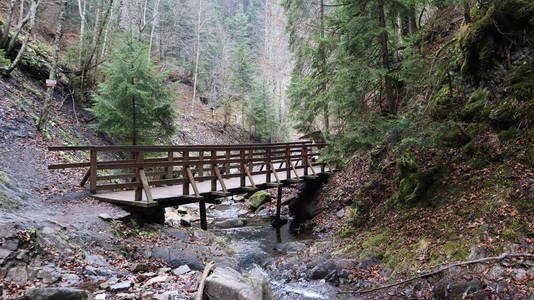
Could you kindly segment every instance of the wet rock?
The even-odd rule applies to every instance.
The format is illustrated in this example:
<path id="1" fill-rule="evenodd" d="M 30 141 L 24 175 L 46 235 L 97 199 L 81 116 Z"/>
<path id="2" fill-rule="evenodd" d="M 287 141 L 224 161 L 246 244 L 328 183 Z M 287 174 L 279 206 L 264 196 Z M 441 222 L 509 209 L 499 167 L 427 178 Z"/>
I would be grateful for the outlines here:
<path id="1" fill-rule="evenodd" d="M 330 272 L 336 268 L 335 264 L 332 262 L 329 262 L 313 267 L 310 272 L 310 278 L 314 280 L 317 280 L 325 278 L 329 273 Z"/>
<path id="2" fill-rule="evenodd" d="M 486 299 L 483 283 L 478 279 L 476 278 L 470 281 L 463 281 L 455 282 L 449 279 L 443 279 L 434 287 L 433 291 L 433 295 L 435 299 L 448 299 L 453 300 L 460 299 L 464 299 L 467 294 L 471 293 L 474 300 L 481 300 Z"/>
<path id="3" fill-rule="evenodd" d="M 187 265 L 183 265 L 173 270 L 173 274 L 176 276 L 180 276 L 187 273 L 192 270 Z"/>
<path id="4" fill-rule="evenodd" d="M 160 283 L 167 282 L 171 281 L 172 277 L 170 276 L 164 275 L 160 275 L 162 276 L 159 276 L 152 278 L 145 283 L 145 285 L 151 285 L 156 283 Z"/>
<path id="5" fill-rule="evenodd" d="M 217 222 L 214 225 L 218 228 L 224 229 L 233 228 L 243 227 L 245 224 L 246 223 L 242 220 L 237 218 L 232 218 L 234 219 L 229 219 Z"/>
<path id="6" fill-rule="evenodd" d="M 257 210 L 262 204 L 267 203 L 271 201 L 271 195 L 267 192 L 263 191 L 259 191 L 255 193 L 249 198 L 249 204 L 252 210 Z"/>
<path id="7" fill-rule="evenodd" d="M 193 270 L 202 270 L 205 268 L 199 258 L 200 252 L 194 249 L 189 248 L 181 249 L 171 246 L 167 246 L 165 247 L 156 247 L 152 248 L 152 257 L 156 259 L 160 259 L 170 265 L 174 267 L 178 267 L 185 264 L 189 266 Z"/>
<path id="8" fill-rule="evenodd" d="M 272 299 L 272 293 L 269 298 L 270 285 L 267 280 L 256 272 L 250 274 L 248 278 L 245 277 L 233 269 L 229 268 L 223 268 L 217 267 L 211 275 L 206 279 L 205 294 L 212 300 L 255 300 Z"/>
<path id="9" fill-rule="evenodd" d="M 150 271 L 148 270 L 150 269 L 148 265 L 143 263 L 133 263 L 130 268 L 131 272 L 136 273 L 142 273 Z"/>
<path id="10" fill-rule="evenodd" d="M 134 284 L 131 281 L 127 280 L 128 281 L 123 281 L 115 284 L 110 287 L 110 291 L 115 292 L 127 290 Z"/>
<path id="11" fill-rule="evenodd" d="M 24 299 L 27 300 L 84 300 L 88 299 L 88 295 L 87 291 L 75 289 L 67 288 L 29 288 L 25 290 Z"/>

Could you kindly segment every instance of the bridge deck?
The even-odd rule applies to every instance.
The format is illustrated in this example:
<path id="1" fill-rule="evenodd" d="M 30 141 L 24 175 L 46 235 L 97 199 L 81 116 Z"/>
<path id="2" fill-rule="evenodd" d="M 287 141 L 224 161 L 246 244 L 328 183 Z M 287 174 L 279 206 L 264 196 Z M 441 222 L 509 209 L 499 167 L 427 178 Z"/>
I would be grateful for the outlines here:
<path id="1" fill-rule="evenodd" d="M 135 201 L 135 190 L 130 190 L 92 194 L 91 196 L 99 200 L 106 202 L 124 205 L 144 207 L 162 207 L 179 205 L 198 201 L 194 195 L 183 195 L 183 184 L 158 187 L 152 187 L 151 191 L 154 202 L 148 202 L 144 193 L 141 201 Z M 253 189 L 247 177 L 246 181 L 248 186 L 244 188 L 240 186 L 240 177 L 229 178 L 224 180 L 226 186 L 229 194 L 233 195 L 253 190 Z M 257 189 L 262 189 L 271 188 L 276 186 L 276 181 L 272 178 L 273 181 L 267 185 L 265 175 L 254 175 L 252 177 Z M 196 184 L 201 195 L 206 195 L 213 196 L 211 188 L 211 181 L 201 181 Z M 278 175 L 282 185 L 283 184 L 296 181 L 296 177 L 292 173 L 292 178 L 288 181 L 286 176 L 286 172 L 280 172 Z M 304 169 L 296 169 L 302 181 L 309 177 L 304 177 Z M 222 188 L 219 182 L 217 182 L 218 193 L 222 194 Z M 314 167 L 317 174 L 321 173 L 321 167 Z"/>

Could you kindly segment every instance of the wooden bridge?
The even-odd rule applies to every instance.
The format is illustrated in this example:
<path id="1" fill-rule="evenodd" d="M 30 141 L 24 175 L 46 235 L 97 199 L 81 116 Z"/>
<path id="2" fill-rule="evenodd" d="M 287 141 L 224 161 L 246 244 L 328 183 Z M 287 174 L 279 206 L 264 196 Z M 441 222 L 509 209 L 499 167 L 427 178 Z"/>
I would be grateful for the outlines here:
<path id="1" fill-rule="evenodd" d="M 206 203 L 216 203 L 217 198 L 263 189 L 278 187 L 276 218 L 280 219 L 281 199 L 281 190 L 283 186 L 305 180 L 313 180 L 322 174 L 326 174 L 332 171 L 329 165 L 318 162 L 319 150 L 327 144 L 313 144 L 309 142 L 232 145 L 146 146 L 65 146 L 49 147 L 49 151 L 83 151 L 90 160 L 83 162 L 48 165 L 48 169 L 87 168 L 81 183 L 83 187 L 88 181 L 91 196 L 102 201 L 145 209 L 166 207 L 198 202 L 202 228 L 207 230 Z M 124 158 L 113 160 L 103 160 L 98 157 L 106 152 L 115 153 L 114 157 Z"/>

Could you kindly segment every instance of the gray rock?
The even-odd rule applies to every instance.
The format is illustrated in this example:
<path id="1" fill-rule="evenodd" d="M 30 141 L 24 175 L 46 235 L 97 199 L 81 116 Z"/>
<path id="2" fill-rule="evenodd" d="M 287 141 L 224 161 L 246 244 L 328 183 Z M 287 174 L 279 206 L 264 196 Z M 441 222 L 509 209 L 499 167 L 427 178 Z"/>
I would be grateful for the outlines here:
<path id="1" fill-rule="evenodd" d="M 171 271 L 171 268 L 165 267 L 161 268 L 160 267 L 157 271 L 158 276 L 159 275 L 163 275 Z"/>
<path id="2" fill-rule="evenodd" d="M 28 280 L 28 272 L 26 266 L 16 266 L 9 269 L 8 270 L 6 275 L 6 279 L 14 282 L 20 285 L 25 285 Z"/>
<path id="3" fill-rule="evenodd" d="M 131 281 L 127 280 L 128 281 L 123 281 L 115 284 L 110 287 L 110 291 L 115 292 L 128 290 L 133 284 Z"/>
<path id="4" fill-rule="evenodd" d="M 336 267 L 334 263 L 332 262 L 327 262 L 320 265 L 314 267 L 310 272 L 310 278 L 314 280 L 317 280 L 325 278 L 331 271 L 335 271 Z"/>
<path id="5" fill-rule="evenodd" d="M 215 223 L 214 225 L 218 228 L 224 229 L 233 228 L 243 227 L 245 224 L 246 223 L 242 220 L 237 218 L 232 218 L 234 219 L 228 219 L 221 221 Z"/>
<path id="6" fill-rule="evenodd" d="M 168 282 L 172 280 L 172 277 L 167 275 L 160 275 L 162 276 L 157 276 L 149 280 L 144 284 L 147 286 L 157 283 L 161 283 Z"/>
<path id="7" fill-rule="evenodd" d="M 173 270 L 173 274 L 176 276 L 180 276 L 187 273 L 191 270 L 188 265 L 183 265 Z"/>
<path id="8" fill-rule="evenodd" d="M 100 218 L 105 221 L 109 221 L 114 219 L 111 217 L 112 216 L 106 213 L 103 213 L 99 215 L 99 219 Z"/>
<path id="9" fill-rule="evenodd" d="M 103 268 L 98 268 L 91 266 L 86 266 L 85 269 L 87 275 L 98 276 L 107 277 L 111 277 L 117 275 L 117 273 L 113 271 Z"/>
<path id="10" fill-rule="evenodd" d="M 473 300 L 481 300 L 486 299 L 483 283 L 478 279 L 476 278 L 470 281 L 463 281 L 455 282 L 450 279 L 443 279 L 434 287 L 433 291 L 433 295 L 435 299 L 444 299 L 457 300 L 464 299 L 464 295 L 468 293 L 473 293 Z"/>
<path id="11" fill-rule="evenodd" d="M 132 293 L 118 293 L 116 296 L 117 299 L 136 299 L 136 295 Z"/>
<path id="12" fill-rule="evenodd" d="M 193 270 L 203 270 L 204 266 L 200 260 L 199 256 L 201 253 L 195 249 L 188 249 L 190 248 L 181 249 L 171 246 L 166 246 L 164 247 L 156 247 L 152 248 L 152 258 L 158 259 L 162 260 L 173 267 L 178 267 L 185 264 L 189 266 Z"/>
<path id="13" fill-rule="evenodd" d="M 95 255 L 85 254 L 85 260 L 88 264 L 102 266 L 109 266 L 109 263 L 108 263 L 100 257 Z"/>
<path id="14" fill-rule="evenodd" d="M 343 218 L 345 214 L 345 213 L 344 209 L 340 209 L 342 210 L 337 211 L 336 216 L 339 218 Z"/>
<path id="15" fill-rule="evenodd" d="M 37 278 L 41 279 L 43 283 L 48 284 L 50 284 L 56 282 L 61 278 L 61 274 L 59 272 L 52 268 L 45 268 L 37 271 Z"/>
<path id="16" fill-rule="evenodd" d="M 226 300 L 230 299 L 235 300 L 255 300 L 272 299 L 272 295 L 267 279 L 256 271 L 251 273 L 248 277 L 244 277 L 238 272 L 230 268 L 223 268 L 217 267 L 211 275 L 206 279 L 205 294 L 212 300 Z"/>
<path id="17" fill-rule="evenodd" d="M 25 290 L 24 299 L 27 300 L 84 300 L 88 299 L 88 295 L 87 291 L 75 289 L 67 288 L 29 288 Z"/>
<path id="18" fill-rule="evenodd" d="M 152 296 L 154 298 L 152 299 L 162 300 L 175 299 L 179 299 L 180 293 L 177 291 L 167 291 L 161 294 L 156 294 Z"/>
<path id="19" fill-rule="evenodd" d="M 100 286 L 101 289 L 106 290 L 110 288 L 112 286 L 118 283 L 118 279 L 115 277 L 113 277 L 111 278 L 105 282 L 101 283 Z"/>
<path id="20" fill-rule="evenodd" d="M 142 273 L 147 272 L 149 271 L 149 267 L 147 264 L 139 263 L 133 263 L 130 268 L 131 272 L 136 273 Z"/>
<path id="21" fill-rule="evenodd" d="M 3 264 L 4 260 L 9 257 L 9 256 L 12 252 L 11 250 L 3 248 L 0 248 L 0 264 Z"/>

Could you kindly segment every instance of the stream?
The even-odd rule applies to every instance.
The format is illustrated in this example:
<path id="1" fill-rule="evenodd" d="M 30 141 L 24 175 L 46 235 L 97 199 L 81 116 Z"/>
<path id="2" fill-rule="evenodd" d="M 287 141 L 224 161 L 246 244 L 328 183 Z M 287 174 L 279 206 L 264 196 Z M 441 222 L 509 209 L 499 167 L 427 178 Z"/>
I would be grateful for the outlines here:
<path id="1" fill-rule="evenodd" d="M 256 268 L 260 268 L 262 272 L 270 282 L 276 299 L 336 299 L 338 289 L 324 280 L 310 280 L 305 272 L 299 272 L 292 268 L 279 269 L 277 266 L 294 263 L 299 264 L 307 255 L 305 250 L 312 242 L 320 237 L 314 234 L 313 230 L 290 220 L 279 228 L 272 227 L 270 216 L 274 214 L 273 209 L 264 209 L 256 214 L 250 213 L 245 203 L 226 200 L 222 204 L 211 206 L 208 210 L 208 218 L 211 232 L 226 245 L 226 250 L 229 255 L 229 266 L 237 264 L 242 272 Z M 242 223 L 235 220 L 243 220 L 244 226 L 219 229 L 216 224 L 223 224 Z"/>

